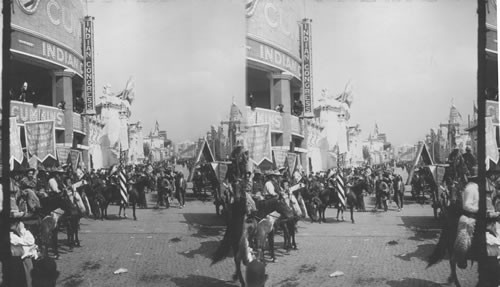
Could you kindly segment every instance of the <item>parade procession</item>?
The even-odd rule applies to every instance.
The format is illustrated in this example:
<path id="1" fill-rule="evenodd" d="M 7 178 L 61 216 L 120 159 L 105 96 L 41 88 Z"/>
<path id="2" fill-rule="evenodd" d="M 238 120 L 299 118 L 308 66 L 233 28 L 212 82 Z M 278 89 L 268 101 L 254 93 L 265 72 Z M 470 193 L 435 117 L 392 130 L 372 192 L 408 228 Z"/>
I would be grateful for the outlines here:
<path id="1" fill-rule="evenodd" d="M 500 132 L 498 91 L 497 0 L 458 1 L 394 0 L 313 1 L 305 0 L 174 1 L 158 0 L 3 0 L 2 11 L 1 145 L 0 250 L 0 287 L 97 286 L 261 287 L 266 286 L 369 286 L 412 287 L 459 286 L 500 287 Z"/>

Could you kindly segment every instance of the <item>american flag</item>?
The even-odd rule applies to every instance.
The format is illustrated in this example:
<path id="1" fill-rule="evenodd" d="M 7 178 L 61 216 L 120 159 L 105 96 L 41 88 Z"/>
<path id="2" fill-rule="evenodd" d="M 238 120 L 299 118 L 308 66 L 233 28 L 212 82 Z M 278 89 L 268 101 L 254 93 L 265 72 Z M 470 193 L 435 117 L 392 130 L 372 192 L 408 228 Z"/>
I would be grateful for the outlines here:
<path id="1" fill-rule="evenodd" d="M 338 173 L 335 177 L 335 181 L 337 185 L 339 199 L 343 209 L 344 208 L 346 207 L 345 183 L 344 179 L 340 173 Z"/>
<path id="2" fill-rule="evenodd" d="M 119 178 L 119 182 L 120 194 L 122 198 L 122 202 L 126 205 L 128 204 L 128 196 L 127 183 L 125 171 L 122 165 L 119 170 L 119 175 L 118 173 Z"/>

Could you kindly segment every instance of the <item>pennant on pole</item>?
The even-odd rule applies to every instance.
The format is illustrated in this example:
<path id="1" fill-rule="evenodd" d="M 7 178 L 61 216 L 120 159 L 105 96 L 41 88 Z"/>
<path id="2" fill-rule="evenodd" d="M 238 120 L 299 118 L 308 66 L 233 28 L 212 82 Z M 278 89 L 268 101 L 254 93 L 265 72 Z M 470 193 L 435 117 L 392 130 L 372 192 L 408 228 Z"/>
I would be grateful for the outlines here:
<path id="1" fill-rule="evenodd" d="M 10 159 L 11 161 L 15 160 L 16 161 L 20 164 L 24 161 L 24 156 L 22 148 L 20 135 L 19 128 L 17 125 L 17 121 L 16 117 L 11 117 L 10 120 Z"/>
<path id="2" fill-rule="evenodd" d="M 486 130 L 486 170 L 489 170 L 490 166 L 490 160 L 497 164 L 499 160 L 500 155 L 499 154 L 498 147 L 496 142 L 495 131 L 495 126 L 493 125 L 493 121 L 492 117 L 487 117 L 485 118 Z"/>

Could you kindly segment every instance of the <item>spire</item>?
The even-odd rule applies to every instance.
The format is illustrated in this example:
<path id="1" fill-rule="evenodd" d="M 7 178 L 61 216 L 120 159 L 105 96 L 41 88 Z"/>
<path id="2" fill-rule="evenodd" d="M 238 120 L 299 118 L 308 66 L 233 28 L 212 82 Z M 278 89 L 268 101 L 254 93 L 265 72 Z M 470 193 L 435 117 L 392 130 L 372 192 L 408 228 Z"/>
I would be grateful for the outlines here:
<path id="1" fill-rule="evenodd" d="M 449 121 L 450 124 L 455 124 L 460 122 L 458 121 L 462 121 L 462 117 L 460 113 L 453 103 L 453 99 L 452 102 L 452 104 L 450 108 Z"/>
<path id="2" fill-rule="evenodd" d="M 153 133 L 155 136 L 158 136 L 159 132 L 159 125 L 158 121 L 156 121 L 155 126 Z"/>
<path id="3" fill-rule="evenodd" d="M 233 102 L 230 109 L 230 121 L 237 121 L 242 120 L 242 114 L 237 105 Z"/>

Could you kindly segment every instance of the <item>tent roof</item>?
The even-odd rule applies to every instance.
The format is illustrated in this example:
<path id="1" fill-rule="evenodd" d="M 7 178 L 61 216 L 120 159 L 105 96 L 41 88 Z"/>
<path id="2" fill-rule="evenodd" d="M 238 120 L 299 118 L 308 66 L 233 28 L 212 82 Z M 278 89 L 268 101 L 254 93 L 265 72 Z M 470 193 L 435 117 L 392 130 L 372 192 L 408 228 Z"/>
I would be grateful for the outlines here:
<path id="1" fill-rule="evenodd" d="M 204 139 L 203 143 L 199 151 L 198 152 L 195 163 L 195 165 L 197 165 L 201 159 L 202 154 L 203 155 L 206 161 L 210 163 L 215 161 L 215 159 L 208 143 L 206 139 Z"/>

